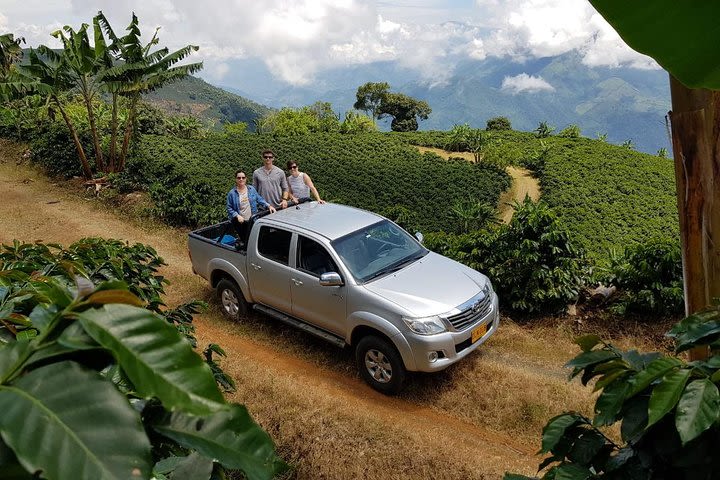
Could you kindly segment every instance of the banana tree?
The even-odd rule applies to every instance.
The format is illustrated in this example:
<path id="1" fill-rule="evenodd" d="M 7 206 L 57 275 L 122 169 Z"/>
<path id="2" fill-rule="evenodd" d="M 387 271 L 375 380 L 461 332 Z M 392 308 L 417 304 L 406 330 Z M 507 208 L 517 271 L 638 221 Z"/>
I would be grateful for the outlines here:
<path id="1" fill-rule="evenodd" d="M 107 171 L 101 146 L 101 142 L 96 123 L 93 101 L 100 88 L 99 77 L 103 70 L 112 67 L 112 58 L 108 55 L 105 40 L 100 29 L 96 27 L 94 38 L 95 45 L 91 47 L 88 33 L 88 24 L 83 24 L 77 32 L 68 25 L 61 30 L 54 31 L 51 35 L 61 40 L 63 44 L 63 54 L 68 73 L 73 80 L 75 86 L 82 95 L 86 108 L 94 146 L 96 161 L 96 166 L 99 171 Z"/>
<path id="2" fill-rule="evenodd" d="M 29 63 L 19 68 L 20 73 L 27 81 L 25 88 L 46 96 L 48 100 L 56 105 L 62 116 L 70 132 L 79 157 L 84 175 L 87 180 L 93 177 L 92 171 L 75 126 L 65 110 L 60 97 L 74 86 L 74 81 L 67 64 L 66 57 L 45 46 L 41 45 L 37 50 L 31 49 L 28 55 Z"/>
<path id="3" fill-rule="evenodd" d="M 599 13 L 610 23 L 630 47 L 653 58 L 669 72 L 672 108 L 670 113 L 682 247 L 686 311 L 688 315 L 703 309 L 712 303 L 713 298 L 720 297 L 720 220 L 720 93 L 720 51 L 716 45 L 717 20 L 720 16 L 720 5 L 716 2 L 679 2 L 675 0 L 641 0 L 630 2 L 619 0 L 589 0 Z M 691 357 L 698 358 L 706 355 L 707 349 L 700 348 L 691 352 Z"/>
<path id="4" fill-rule="evenodd" d="M 50 90 L 36 79 L 29 75 L 21 68 L 20 61 L 23 57 L 24 53 L 20 45 L 26 41 L 23 37 L 15 38 L 12 33 L 0 35 L 0 102 L 8 102 L 22 98 L 34 93 L 47 94 Z"/>
<path id="5" fill-rule="evenodd" d="M 179 65 L 175 65 L 200 47 L 188 45 L 172 53 L 165 47 L 151 52 L 152 47 L 159 43 L 158 28 L 149 42 L 143 46 L 137 17 L 133 14 L 131 22 L 127 29 L 128 33 L 122 37 L 117 37 L 104 15 L 100 11 L 94 20 L 103 28 L 111 43 L 107 48 L 115 55 L 116 65 L 106 71 L 103 76 L 103 81 L 112 88 L 117 88 L 119 93 L 127 98 L 129 102 L 122 147 L 117 167 L 117 171 L 123 171 L 133 130 L 137 106 L 142 94 L 150 92 L 176 80 L 181 79 L 202 69 L 202 62 Z"/>

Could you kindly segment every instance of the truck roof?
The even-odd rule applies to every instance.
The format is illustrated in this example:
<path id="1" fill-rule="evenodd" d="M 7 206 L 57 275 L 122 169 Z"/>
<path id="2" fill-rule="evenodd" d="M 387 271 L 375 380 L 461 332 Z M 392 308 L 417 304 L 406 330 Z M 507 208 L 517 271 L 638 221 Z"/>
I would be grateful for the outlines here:
<path id="1" fill-rule="evenodd" d="M 278 211 L 262 218 L 272 221 L 306 229 L 326 237 L 331 241 L 364 227 L 374 224 L 383 219 L 383 217 L 368 211 L 344 205 L 331 203 L 320 204 L 316 202 L 309 202 Z"/>

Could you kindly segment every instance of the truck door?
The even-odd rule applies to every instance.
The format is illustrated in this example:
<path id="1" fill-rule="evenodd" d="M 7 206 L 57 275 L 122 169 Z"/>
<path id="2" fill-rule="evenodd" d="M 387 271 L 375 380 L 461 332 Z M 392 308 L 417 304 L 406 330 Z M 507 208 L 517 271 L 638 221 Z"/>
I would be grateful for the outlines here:
<path id="1" fill-rule="evenodd" d="M 284 229 L 269 225 L 261 225 L 258 234 L 258 238 L 253 247 L 248 249 L 248 264 L 249 284 L 253 299 L 258 302 L 290 314 L 292 309 L 291 304 L 290 279 L 295 270 L 289 266 L 290 250 L 292 239 L 292 232 Z"/>
<path id="2" fill-rule="evenodd" d="M 329 252 L 322 244 L 304 236 L 298 234 L 296 253 L 295 269 L 290 282 L 293 316 L 333 333 L 344 336 L 345 332 L 347 286 L 321 286 L 319 280 L 321 273 L 334 272 L 341 273 Z"/>

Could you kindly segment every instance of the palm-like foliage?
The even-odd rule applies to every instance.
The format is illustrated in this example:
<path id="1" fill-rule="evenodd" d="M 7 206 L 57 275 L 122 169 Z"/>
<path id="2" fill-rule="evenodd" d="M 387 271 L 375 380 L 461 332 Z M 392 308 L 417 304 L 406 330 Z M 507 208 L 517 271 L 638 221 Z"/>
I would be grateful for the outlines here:
<path id="1" fill-rule="evenodd" d="M 176 65 L 199 47 L 188 45 L 172 53 L 165 47 L 151 52 L 152 47 L 159 43 L 158 28 L 149 42 L 143 46 L 137 16 L 133 14 L 131 22 L 127 28 L 128 33 L 120 38 L 116 35 L 103 13 L 99 12 L 95 19 L 96 24 L 102 28 L 111 42 L 108 48 L 115 57 L 117 64 L 103 72 L 103 81 L 109 89 L 129 99 L 129 111 L 126 122 L 122 149 L 117 170 L 123 170 L 133 129 L 137 104 L 142 94 L 153 91 L 170 82 L 181 79 L 202 69 L 202 62 L 180 65 Z"/>
<path id="2" fill-rule="evenodd" d="M 469 233 L 470 231 L 479 229 L 490 224 L 498 223 L 498 218 L 495 209 L 489 204 L 477 201 L 468 201 L 455 203 L 451 209 L 452 214 L 460 221 L 462 229 L 460 233 Z"/>
<path id="3" fill-rule="evenodd" d="M 88 24 L 82 24 L 81 28 L 77 31 L 68 26 L 51 34 L 63 42 L 63 50 L 62 54 L 68 74 L 81 93 L 86 107 L 93 140 L 96 159 L 96 166 L 100 170 L 105 172 L 106 168 L 96 124 L 94 109 L 92 103 L 93 99 L 100 88 L 101 72 L 112 66 L 112 58 L 106 53 L 105 40 L 98 25 L 95 30 L 95 47 L 91 46 L 88 34 Z"/>
<path id="4" fill-rule="evenodd" d="M 24 38 L 20 37 L 16 39 L 13 34 L 10 33 L 6 34 L 0 35 L 0 75 L 5 76 L 11 71 L 13 66 L 22 56 L 22 50 L 19 44 L 24 43 Z"/>
<path id="5" fill-rule="evenodd" d="M 30 80 L 24 77 L 17 68 L 17 62 L 23 57 L 23 52 L 20 46 L 25 40 L 21 37 L 17 38 L 11 33 L 0 35 L 0 102 L 7 102 L 30 91 Z"/>
<path id="6" fill-rule="evenodd" d="M 81 162 L 84 176 L 92 179 L 92 172 L 83 147 L 73 123 L 66 111 L 60 98 L 63 92 L 70 90 L 74 85 L 74 79 L 67 62 L 67 57 L 58 53 L 46 46 L 42 45 L 37 50 L 31 49 L 28 56 L 30 64 L 19 67 L 20 73 L 26 80 L 26 88 L 34 92 L 46 95 L 49 101 L 55 104 L 62 116 L 70 132 Z"/>

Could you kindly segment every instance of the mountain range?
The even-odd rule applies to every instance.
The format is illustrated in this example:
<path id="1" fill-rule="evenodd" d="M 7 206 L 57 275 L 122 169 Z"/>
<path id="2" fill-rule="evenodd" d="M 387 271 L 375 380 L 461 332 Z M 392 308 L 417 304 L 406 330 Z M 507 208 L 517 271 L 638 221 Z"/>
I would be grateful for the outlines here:
<path id="1" fill-rule="evenodd" d="M 585 65 L 579 53 L 568 53 L 563 55 L 515 63 L 506 59 L 464 60 L 457 62 L 451 75 L 442 82 L 431 83 L 421 77 L 417 71 L 404 67 L 399 62 L 378 62 L 340 67 L 319 73 L 310 85 L 294 86 L 275 78 L 262 61 L 256 59 L 231 61 L 220 88 L 244 98 L 231 100 L 218 93 L 208 94 L 208 87 L 202 86 L 206 94 L 176 93 L 185 82 L 167 86 L 153 94 L 154 101 L 185 96 L 189 103 L 201 103 L 213 98 L 217 105 L 202 111 L 209 116 L 216 115 L 222 121 L 245 121 L 252 124 L 253 115 L 261 115 L 270 108 L 297 107 L 320 101 L 329 101 L 340 116 L 353 107 L 357 87 L 368 81 L 390 83 L 391 91 L 404 93 L 429 103 L 433 111 L 428 120 L 420 122 L 420 130 L 448 130 L 455 124 L 467 123 L 473 127 L 484 128 L 487 120 L 496 116 L 509 117 L 515 130 L 533 131 L 542 120 L 559 130 L 571 124 L 579 125 L 582 135 L 593 138 L 606 134 L 608 141 L 619 144 L 629 140 L 639 150 L 655 154 L 661 147 L 671 151 L 665 119 L 671 104 L 667 73 L 661 70 L 642 70 L 627 68 L 598 68 Z M 532 79 L 530 88 L 509 88 L 513 79 Z M 184 90 L 200 88 L 203 83 L 194 80 Z M 389 120 L 380 123 L 381 128 L 389 129 Z"/>

